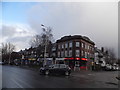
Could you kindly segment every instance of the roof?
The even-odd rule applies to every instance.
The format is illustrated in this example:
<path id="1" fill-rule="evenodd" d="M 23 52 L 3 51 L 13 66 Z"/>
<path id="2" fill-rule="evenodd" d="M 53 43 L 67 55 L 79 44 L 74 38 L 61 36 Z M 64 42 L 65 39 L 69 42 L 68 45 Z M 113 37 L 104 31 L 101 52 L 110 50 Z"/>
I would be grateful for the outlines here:
<path id="1" fill-rule="evenodd" d="M 67 41 L 67 40 L 80 39 L 85 40 L 85 41 L 95 45 L 95 43 L 88 38 L 89 37 L 78 35 L 76 35 L 72 36 L 71 35 L 67 36 L 61 37 L 61 39 L 59 39 L 58 38 L 57 43 Z"/>

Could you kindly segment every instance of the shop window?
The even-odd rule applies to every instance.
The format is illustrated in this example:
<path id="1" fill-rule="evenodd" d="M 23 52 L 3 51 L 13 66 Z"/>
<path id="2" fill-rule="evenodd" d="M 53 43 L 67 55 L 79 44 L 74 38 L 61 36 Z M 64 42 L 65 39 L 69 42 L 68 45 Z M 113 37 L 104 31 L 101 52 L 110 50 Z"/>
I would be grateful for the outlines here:
<path id="1" fill-rule="evenodd" d="M 87 58 L 87 52 L 85 52 L 85 58 Z"/>

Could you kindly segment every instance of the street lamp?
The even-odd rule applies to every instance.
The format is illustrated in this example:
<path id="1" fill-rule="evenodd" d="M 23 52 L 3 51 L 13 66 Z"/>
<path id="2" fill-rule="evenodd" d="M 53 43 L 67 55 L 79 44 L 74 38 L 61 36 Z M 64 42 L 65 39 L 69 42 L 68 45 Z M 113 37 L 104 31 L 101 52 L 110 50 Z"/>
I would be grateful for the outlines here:
<path id="1" fill-rule="evenodd" d="M 48 39 L 47 41 L 48 37 L 46 34 L 45 39 L 45 43 L 44 56 L 44 61 L 43 65 L 45 66 L 47 62 L 46 57 L 46 53 L 48 41 Z M 43 31 L 47 34 L 48 30 L 48 27 L 47 27 L 42 24 L 41 24 Z"/>

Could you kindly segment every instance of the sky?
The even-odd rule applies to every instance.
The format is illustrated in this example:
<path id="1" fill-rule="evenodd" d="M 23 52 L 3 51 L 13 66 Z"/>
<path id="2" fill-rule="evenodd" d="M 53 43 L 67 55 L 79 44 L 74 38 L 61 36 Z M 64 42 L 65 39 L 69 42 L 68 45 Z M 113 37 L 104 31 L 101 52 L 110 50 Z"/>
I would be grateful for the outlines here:
<path id="1" fill-rule="evenodd" d="M 16 51 L 18 51 L 22 49 L 29 48 L 30 46 L 29 42 L 32 37 L 37 34 L 41 34 L 42 30 L 40 25 L 43 24 L 48 27 L 52 27 L 53 31 L 54 39 L 56 40 L 66 35 L 80 35 L 89 37 L 92 41 L 94 41 L 97 47 L 99 48 L 103 47 L 114 48 L 116 54 L 118 51 L 118 3 L 116 2 L 2 2 L 2 5 L 0 2 L 0 6 L 2 6 L 2 16 L 0 15 L 0 26 L 0 31 L 2 38 L 0 38 L 0 43 L 3 42 L 10 42 L 16 45 Z"/>

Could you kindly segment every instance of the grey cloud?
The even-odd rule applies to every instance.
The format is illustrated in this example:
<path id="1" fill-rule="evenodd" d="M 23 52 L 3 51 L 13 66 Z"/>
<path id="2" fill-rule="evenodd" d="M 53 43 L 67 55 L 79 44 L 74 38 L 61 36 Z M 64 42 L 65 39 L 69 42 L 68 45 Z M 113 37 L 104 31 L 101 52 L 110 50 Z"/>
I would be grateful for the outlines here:
<path id="1" fill-rule="evenodd" d="M 55 3 L 51 2 L 53 3 L 40 3 L 36 5 L 29 11 L 28 20 L 29 25 L 36 30 L 36 32 L 40 33 L 41 31 L 40 25 L 41 23 L 46 25 L 49 26 L 53 27 L 53 30 L 54 36 L 56 40 L 60 38 L 62 36 L 72 34 L 70 35 L 78 34 L 85 35 L 89 37 L 95 42 L 97 47 L 103 47 L 101 46 L 108 47 L 114 47 L 116 52 L 117 52 L 118 47 L 118 29 L 117 22 L 118 24 L 117 3 L 111 2 L 91 2 L 69 3 L 70 2 L 65 3 L 61 2 L 63 3 L 57 2 L 59 3 Z"/>
<path id="2" fill-rule="evenodd" d="M 25 42 L 28 42 L 31 38 L 31 36 L 26 36 L 22 37 L 18 36 L 19 37 L 11 37 L 9 40 L 9 38 L 5 41 L 9 42 L 13 42 L 13 43 L 17 42 L 21 42 L 21 44 Z"/>
<path id="3" fill-rule="evenodd" d="M 0 36 L 2 36 L 2 38 L 4 41 L 2 42 L 10 42 L 14 44 L 15 44 L 15 45 L 17 49 L 17 51 L 21 49 L 29 47 L 29 42 L 32 36 L 32 34 L 35 34 L 31 31 L 26 30 L 29 28 L 25 27 L 18 25 L 19 26 L 15 25 L 14 26 L 10 25 L 2 25 L 2 28 L 0 32 L 1 32 Z"/>
<path id="4" fill-rule="evenodd" d="M 2 37 L 10 37 L 14 35 L 15 35 L 16 31 L 16 28 L 12 26 L 2 25 L 2 30 L 1 28 L 2 32 L 1 30 L 2 34 L 1 33 Z"/>
<path id="5" fill-rule="evenodd" d="M 29 42 L 31 38 L 31 36 L 27 36 L 21 37 L 17 36 L 19 37 L 13 37 L 9 39 L 9 38 L 5 41 L 9 42 L 14 43 L 15 47 L 16 45 L 16 49 L 18 52 L 21 48 L 22 49 L 30 47 Z"/>

